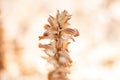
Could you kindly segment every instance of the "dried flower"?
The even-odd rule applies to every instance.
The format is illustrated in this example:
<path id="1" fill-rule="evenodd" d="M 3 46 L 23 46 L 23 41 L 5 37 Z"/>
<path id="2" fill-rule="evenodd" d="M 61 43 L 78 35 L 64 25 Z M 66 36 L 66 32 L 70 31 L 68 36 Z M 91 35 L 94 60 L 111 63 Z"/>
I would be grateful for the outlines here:
<path id="1" fill-rule="evenodd" d="M 48 57 L 44 57 L 44 59 L 46 59 L 49 63 L 53 64 L 55 69 L 48 74 L 48 79 L 51 80 L 69 80 L 67 76 L 68 73 L 70 73 L 70 70 L 69 69 L 72 64 L 72 61 L 69 55 L 68 56 L 68 52 L 69 54 L 68 45 L 71 43 L 67 41 L 70 39 L 73 39 L 71 40 L 76 41 L 72 38 L 75 37 L 79 36 L 79 31 L 76 29 L 68 28 L 67 26 L 69 25 L 68 21 L 71 17 L 65 9 L 62 13 L 58 13 L 60 12 L 58 10 L 57 13 L 56 17 L 50 16 L 48 19 L 49 24 L 45 24 L 44 28 L 47 30 L 43 33 L 43 36 L 39 36 L 39 40 L 44 39 L 49 39 L 51 40 L 49 44 L 41 44 L 40 42 L 39 47 L 40 48 L 44 48 L 44 52 L 48 55 Z"/>

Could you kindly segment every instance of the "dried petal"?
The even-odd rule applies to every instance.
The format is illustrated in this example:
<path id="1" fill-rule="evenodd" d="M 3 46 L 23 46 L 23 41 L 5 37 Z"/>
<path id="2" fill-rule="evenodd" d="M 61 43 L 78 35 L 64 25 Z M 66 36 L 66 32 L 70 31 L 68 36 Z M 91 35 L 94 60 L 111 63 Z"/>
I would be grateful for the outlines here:
<path id="1" fill-rule="evenodd" d="M 51 49 L 51 46 L 48 44 L 41 44 L 40 42 L 39 47 L 40 48 Z"/>
<path id="2" fill-rule="evenodd" d="M 44 39 L 46 37 L 44 36 L 39 36 L 39 40 Z"/>
<path id="3" fill-rule="evenodd" d="M 52 57 L 56 54 L 51 50 L 44 50 L 44 51 L 48 56 Z"/>
<path id="4" fill-rule="evenodd" d="M 67 40 L 72 39 L 75 43 L 75 41 L 72 37 L 71 35 L 65 34 L 63 32 L 61 38 L 66 41 L 69 41 Z"/>
<path id="5" fill-rule="evenodd" d="M 50 16 L 48 19 L 48 21 L 50 24 L 52 26 L 56 28 L 58 27 L 58 22 L 57 21 L 54 17 Z"/>
<path id="6" fill-rule="evenodd" d="M 51 28 L 51 26 L 47 24 L 43 27 L 47 30 Z"/>
<path id="7" fill-rule="evenodd" d="M 61 56 L 60 58 L 59 56 L 59 61 L 62 65 L 67 66 L 71 66 L 72 63 L 71 60 L 64 58 L 66 57 Z"/>
<path id="8" fill-rule="evenodd" d="M 58 41 L 56 43 L 56 47 L 59 51 L 62 47 L 62 39 L 58 39 Z"/>
<path id="9" fill-rule="evenodd" d="M 68 14 L 66 10 L 64 10 L 59 16 L 59 17 L 58 21 L 62 21 L 60 20 L 64 19 L 64 17 Z"/>
<path id="10" fill-rule="evenodd" d="M 49 50 L 54 52 L 52 53 L 56 53 L 56 49 L 55 44 L 56 43 L 52 42 L 49 44 L 41 44 L 40 42 L 39 46 L 40 48 L 44 48 L 45 50 Z"/>
<path id="11" fill-rule="evenodd" d="M 67 22 L 65 23 L 60 25 L 61 28 L 63 29 L 67 28 L 68 25 L 71 25 Z"/>
<path id="12" fill-rule="evenodd" d="M 50 29 L 46 31 L 43 33 L 43 36 L 39 36 L 39 40 L 44 39 L 54 39 L 56 37 L 57 31 L 54 29 Z"/>
<path id="13" fill-rule="evenodd" d="M 67 24 L 69 23 L 67 21 L 71 18 L 71 15 L 68 15 L 68 14 L 66 10 L 64 10 L 61 14 L 60 13 L 58 18 L 58 22 L 59 22 L 61 28 L 67 27 L 66 26 L 63 26 L 64 24 L 66 25 Z M 62 25 L 62 26 L 61 26 Z"/>
<path id="14" fill-rule="evenodd" d="M 68 51 L 67 53 L 64 49 L 64 51 L 60 51 L 59 53 L 61 57 L 62 55 L 67 61 L 68 59 L 69 63 L 72 63 L 72 59 L 71 61 L 69 54 L 68 56 Z"/>
<path id="15" fill-rule="evenodd" d="M 64 19 L 59 20 L 60 25 L 62 25 L 66 23 L 67 23 L 67 22 L 71 17 L 71 15 L 68 15 L 63 18 Z"/>
<path id="16" fill-rule="evenodd" d="M 77 29 L 65 28 L 67 29 L 65 29 L 61 32 L 69 35 L 73 35 L 74 37 L 79 36 L 79 33 Z"/>
<path id="17" fill-rule="evenodd" d="M 39 40 L 44 39 L 54 39 L 56 37 L 52 34 L 48 35 L 49 34 L 44 34 L 44 36 L 39 36 Z"/>
<path id="18" fill-rule="evenodd" d="M 71 43 L 67 41 L 64 41 L 63 44 L 62 48 L 66 50 L 67 49 L 69 44 Z"/>
<path id="19" fill-rule="evenodd" d="M 57 10 L 56 19 L 58 21 L 60 15 L 59 10 Z"/>
<path id="20" fill-rule="evenodd" d="M 48 18 L 48 22 L 49 22 L 52 27 L 53 25 L 53 21 L 55 18 L 51 16 Z"/>

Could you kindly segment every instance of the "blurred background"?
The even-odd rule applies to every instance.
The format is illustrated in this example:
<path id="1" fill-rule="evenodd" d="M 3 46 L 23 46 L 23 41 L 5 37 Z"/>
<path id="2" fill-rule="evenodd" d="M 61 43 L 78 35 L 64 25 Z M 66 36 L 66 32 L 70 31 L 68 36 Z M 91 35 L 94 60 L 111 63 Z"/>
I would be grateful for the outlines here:
<path id="1" fill-rule="evenodd" d="M 44 27 L 43 29 L 44 24 L 48 23 L 47 19 L 48 19 L 49 15 L 55 16 L 57 10 L 64 11 L 62 10 L 67 10 L 70 15 L 71 13 L 72 17 L 69 24 L 71 24 L 69 27 L 78 29 L 80 33 L 80 36 L 75 38 L 76 42 L 72 42 L 69 47 L 70 53 L 70 55 L 74 63 L 71 69 L 71 73 L 69 76 L 71 80 L 120 80 L 120 75 L 119 77 L 120 71 L 120 0 L 49 0 L 51 1 L 45 0 L 0 0 L 0 80 L 47 80 L 47 75 L 50 70 L 49 62 L 48 64 L 41 56 L 41 55 L 45 53 L 39 48 L 38 47 L 39 42 L 38 40 L 38 36 L 43 34 L 42 33 L 44 32 Z"/>

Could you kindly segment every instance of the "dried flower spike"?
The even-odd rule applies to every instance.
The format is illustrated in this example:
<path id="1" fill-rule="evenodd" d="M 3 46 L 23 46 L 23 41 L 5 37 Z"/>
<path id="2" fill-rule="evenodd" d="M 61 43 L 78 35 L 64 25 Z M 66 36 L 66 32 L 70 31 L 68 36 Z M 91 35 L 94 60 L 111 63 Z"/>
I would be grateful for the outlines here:
<path id="1" fill-rule="evenodd" d="M 71 17 L 65 9 L 63 12 L 59 13 L 59 11 L 57 11 L 57 13 L 56 17 L 50 16 L 49 16 L 48 20 L 49 24 L 45 24 L 44 28 L 47 30 L 43 33 L 43 36 L 39 36 L 39 40 L 44 39 L 50 39 L 50 43 L 48 44 L 41 44 L 40 42 L 39 47 L 39 48 L 43 48 L 45 50 L 43 50 L 46 54 L 48 56 L 43 58 L 45 59 L 54 66 L 54 70 L 50 72 L 49 72 L 48 76 L 48 80 L 69 80 L 67 76 L 67 74 L 71 73 L 69 68 L 71 67 L 72 63 L 72 61 L 68 53 L 69 53 L 68 46 L 71 43 L 67 40 L 72 39 L 74 41 L 76 41 L 72 38 L 75 37 L 79 36 L 79 31 L 76 29 L 68 28 L 69 23 L 68 22 L 68 21 Z"/>

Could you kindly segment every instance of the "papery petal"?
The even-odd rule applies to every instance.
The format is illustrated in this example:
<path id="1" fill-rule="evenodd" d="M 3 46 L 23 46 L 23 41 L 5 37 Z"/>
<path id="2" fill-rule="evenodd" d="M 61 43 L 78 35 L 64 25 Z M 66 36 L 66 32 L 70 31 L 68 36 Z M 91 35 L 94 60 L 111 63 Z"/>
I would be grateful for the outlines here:
<path id="1" fill-rule="evenodd" d="M 73 35 L 74 37 L 79 36 L 79 31 L 76 29 L 67 28 L 63 30 L 62 33 L 69 34 L 69 35 Z"/>
<path id="2" fill-rule="evenodd" d="M 61 39 L 62 37 L 62 39 L 68 41 L 66 40 L 72 39 L 75 43 L 75 40 L 71 37 L 73 36 L 68 34 L 62 33 Z"/>
<path id="3" fill-rule="evenodd" d="M 71 64 L 72 62 L 72 61 L 69 55 L 68 56 L 68 51 L 67 53 L 64 49 L 64 51 L 61 51 L 59 52 L 61 57 L 62 55 L 65 59 L 66 57 L 66 61 L 67 59 Z"/>
<path id="4" fill-rule="evenodd" d="M 40 48 L 51 49 L 51 46 L 48 44 L 41 44 L 40 42 L 39 46 Z"/>
<path id="5" fill-rule="evenodd" d="M 49 22 L 52 27 L 53 25 L 53 21 L 55 18 L 51 16 L 48 18 L 48 22 Z"/>
<path id="6" fill-rule="evenodd" d="M 39 40 L 46 39 L 51 39 L 51 40 L 55 38 L 55 36 L 53 35 L 48 35 L 46 36 L 39 36 Z"/>
<path id="7" fill-rule="evenodd" d="M 53 52 L 54 53 L 56 53 L 56 49 L 54 44 L 53 43 L 47 44 L 41 44 L 40 42 L 39 46 L 40 48 L 44 48 L 45 50 L 49 50 Z"/>
<path id="8" fill-rule="evenodd" d="M 63 29 L 67 28 L 68 25 L 71 25 L 67 22 L 65 23 L 60 25 L 61 28 Z"/>
<path id="9" fill-rule="evenodd" d="M 71 66 L 72 62 L 71 61 L 73 60 L 66 59 L 66 58 L 61 56 L 60 58 L 59 56 L 59 61 L 62 65 L 67 66 Z"/>
<path id="10" fill-rule="evenodd" d="M 44 36 L 48 36 L 53 33 L 52 30 L 48 30 L 43 33 Z"/>
<path id="11" fill-rule="evenodd" d="M 44 50 L 44 51 L 48 56 L 52 57 L 56 54 L 52 51 L 54 50 Z"/>
<path id="12" fill-rule="evenodd" d="M 58 41 L 56 43 L 56 47 L 59 51 L 62 47 L 62 42 L 63 44 L 62 39 L 58 39 Z"/>
<path id="13" fill-rule="evenodd" d="M 71 15 L 68 15 L 66 16 L 62 19 L 59 20 L 60 25 L 62 25 L 66 23 L 67 23 L 67 22 L 71 17 Z"/>
<path id="14" fill-rule="evenodd" d="M 71 43 L 67 41 L 64 41 L 63 44 L 62 48 L 65 49 L 67 49 L 69 44 Z"/>
<path id="15" fill-rule="evenodd" d="M 68 14 L 66 10 L 64 10 L 61 14 L 57 15 L 58 17 L 58 19 L 57 19 L 59 23 L 61 29 L 62 28 L 67 27 L 68 23 L 67 21 L 71 18 L 71 15 Z M 64 26 L 63 27 L 63 25 L 64 25 Z"/>
<path id="16" fill-rule="evenodd" d="M 38 36 L 39 40 L 46 38 L 45 36 L 39 36 L 39 38 Z"/>
<path id="17" fill-rule="evenodd" d="M 44 39 L 55 39 L 55 38 L 57 35 L 56 36 L 57 32 L 57 31 L 53 29 L 50 29 L 46 31 L 43 33 L 43 36 L 39 36 L 39 40 Z"/>
<path id="18" fill-rule="evenodd" d="M 53 52 L 56 53 L 57 51 L 56 46 L 56 42 L 54 41 L 49 44 L 53 47 L 52 48 Z"/>
<path id="19" fill-rule="evenodd" d="M 51 26 L 47 24 L 43 27 L 47 30 L 51 28 Z"/>
<path id="20" fill-rule="evenodd" d="M 57 21 L 54 17 L 50 16 L 48 19 L 48 21 L 50 24 L 52 26 L 56 28 L 58 27 L 58 22 Z"/>
<path id="21" fill-rule="evenodd" d="M 64 19 L 64 17 L 68 14 L 66 10 L 64 10 L 59 16 L 59 17 L 58 21 L 62 21 L 60 20 Z"/>
<path id="22" fill-rule="evenodd" d="M 60 15 L 59 10 L 57 10 L 56 19 L 58 21 Z"/>

